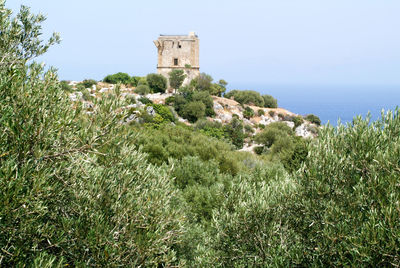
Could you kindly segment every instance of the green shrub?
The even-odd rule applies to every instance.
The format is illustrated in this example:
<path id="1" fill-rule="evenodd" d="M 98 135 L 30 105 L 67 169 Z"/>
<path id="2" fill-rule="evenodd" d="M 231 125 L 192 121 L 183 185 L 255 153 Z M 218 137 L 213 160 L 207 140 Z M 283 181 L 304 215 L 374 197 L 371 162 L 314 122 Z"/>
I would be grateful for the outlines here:
<path id="1" fill-rule="evenodd" d="M 174 116 L 169 107 L 165 106 L 161 104 L 150 104 L 150 106 L 152 106 L 158 115 L 159 114 L 163 119 L 163 121 L 175 122 L 176 120 Z"/>
<path id="2" fill-rule="evenodd" d="M 29 61 L 40 55 L 59 39 L 54 36 L 47 42 L 40 42 L 40 23 L 45 17 L 32 15 L 25 6 L 14 21 L 11 17 L 11 11 L 5 8 L 0 2 L 2 38 L 1 55 L 17 56 L 18 64 L 11 64 L 8 69 L 0 68 L 0 176 L 0 262 L 3 267 L 21 267 L 25 266 L 48 267 L 120 266 L 129 267 L 140 265 L 149 267 L 181 265 L 176 258 L 175 250 L 183 233 L 185 216 L 177 200 L 179 196 L 166 168 L 149 165 L 144 154 L 137 151 L 133 142 L 136 133 L 119 122 L 124 115 L 115 111 L 124 104 L 114 95 L 99 100 L 96 107 L 96 116 L 88 116 L 79 107 L 73 109 L 70 102 L 63 92 L 53 69 L 45 71 L 41 64 Z"/>
<path id="3" fill-rule="evenodd" d="M 321 129 L 319 137 L 311 148 L 304 168 L 298 175 L 298 181 L 301 186 L 301 191 L 298 196 L 297 204 L 293 204 L 292 211 L 302 211 L 302 216 L 290 226 L 301 236 L 304 250 L 304 263 L 323 263 L 329 266 L 335 265 L 344 266 L 363 266 L 378 267 L 391 266 L 400 262 L 399 256 L 400 246 L 399 240 L 400 220 L 398 216 L 398 201 L 400 197 L 399 177 L 400 163 L 400 123 L 399 108 L 394 113 L 390 112 L 382 116 L 381 120 L 371 123 L 369 119 L 355 118 L 352 123 L 345 126 L 340 125 L 336 128 L 328 126 Z"/>
<path id="4" fill-rule="evenodd" d="M 91 88 L 92 86 L 97 84 L 97 81 L 92 79 L 86 79 L 79 83 L 79 84 L 84 86 L 84 88 Z"/>
<path id="5" fill-rule="evenodd" d="M 237 118 L 233 117 L 230 123 L 224 126 L 225 130 L 225 131 L 232 142 L 232 143 L 237 149 L 241 149 L 243 147 L 244 141 L 243 123 Z"/>
<path id="6" fill-rule="evenodd" d="M 213 137 L 220 139 L 222 139 L 226 138 L 226 134 L 225 132 L 222 124 L 218 122 L 213 122 L 205 119 L 201 119 L 196 122 L 194 129 L 208 136 Z"/>
<path id="7" fill-rule="evenodd" d="M 172 70 L 169 74 L 169 81 L 170 85 L 173 89 L 177 89 L 180 88 L 183 82 L 186 77 L 183 70 L 179 69 L 174 69 L 176 70 Z"/>
<path id="8" fill-rule="evenodd" d="M 140 85 L 136 87 L 135 92 L 136 93 L 140 95 L 146 95 L 150 93 L 150 89 L 149 86 L 145 85 Z"/>
<path id="9" fill-rule="evenodd" d="M 62 90 L 66 92 L 72 92 L 73 90 L 72 86 L 70 86 L 68 81 L 62 80 L 64 81 L 60 81 L 60 85 Z"/>
<path id="10" fill-rule="evenodd" d="M 127 85 L 128 84 L 133 84 L 131 85 L 135 86 L 136 79 L 132 77 L 131 77 L 126 73 L 118 72 L 118 73 L 110 75 L 107 75 L 103 80 L 103 81 L 108 83 L 115 84 L 119 83 Z"/>
<path id="11" fill-rule="evenodd" d="M 264 100 L 264 107 L 269 108 L 277 108 L 277 100 L 270 95 L 262 95 L 262 97 Z"/>
<path id="12" fill-rule="evenodd" d="M 263 109 L 259 109 L 257 112 L 258 116 L 260 116 L 265 115 L 265 111 Z"/>
<path id="13" fill-rule="evenodd" d="M 248 119 L 252 118 L 255 114 L 254 115 L 254 110 L 252 108 L 248 107 L 247 106 L 243 112 L 243 116 L 247 119 Z"/>
<path id="14" fill-rule="evenodd" d="M 271 110 L 267 113 L 269 113 L 270 117 L 274 117 L 275 115 L 275 111 Z"/>
<path id="15" fill-rule="evenodd" d="M 269 165 L 256 170 L 251 174 L 234 177 L 229 187 L 225 190 L 222 204 L 214 210 L 212 224 L 209 232 L 203 243 L 208 246 L 198 246 L 199 253 L 194 266 L 199 267 L 213 266 L 216 262 L 222 267 L 283 267 L 294 266 L 303 255 L 301 250 L 295 250 L 298 235 L 292 230 L 287 228 L 287 203 L 294 199 L 296 191 L 296 184 L 287 174 L 281 166 Z"/>
<path id="16" fill-rule="evenodd" d="M 210 93 L 211 93 L 212 89 L 212 84 L 213 78 L 209 75 L 205 73 L 201 73 L 198 77 L 194 78 L 190 83 L 190 86 L 196 90 L 197 91 L 206 91 Z"/>
<path id="17" fill-rule="evenodd" d="M 303 118 L 300 116 L 293 116 L 291 119 L 292 123 L 293 121 L 295 125 L 294 125 L 293 129 L 295 129 L 299 126 L 303 124 L 304 122 Z"/>
<path id="18" fill-rule="evenodd" d="M 86 88 L 82 90 L 82 97 L 85 101 L 89 101 L 93 100 L 93 98 L 88 90 Z"/>
<path id="19" fill-rule="evenodd" d="M 153 102 L 149 99 L 145 97 L 141 96 L 143 97 L 141 97 L 137 100 L 141 102 L 141 103 L 146 105 L 147 104 L 152 104 Z"/>
<path id="20" fill-rule="evenodd" d="M 185 105 L 182 112 L 184 118 L 188 119 L 191 122 L 195 122 L 199 119 L 204 117 L 206 108 L 204 104 L 203 103 L 199 101 L 194 101 L 196 102 L 190 102 Z"/>
<path id="21" fill-rule="evenodd" d="M 207 91 L 204 91 L 200 92 L 194 92 L 191 98 L 193 102 L 194 101 L 198 101 L 202 102 L 205 106 L 205 115 L 211 117 L 215 115 L 215 113 L 213 107 L 213 100 L 209 93 Z"/>
<path id="22" fill-rule="evenodd" d="M 165 99 L 165 104 L 168 105 L 173 105 L 175 101 L 175 96 L 170 96 Z"/>
<path id="23" fill-rule="evenodd" d="M 305 117 L 306 120 L 311 122 L 312 123 L 317 124 L 315 125 L 320 125 L 321 123 L 321 121 L 319 117 L 313 114 L 310 114 Z"/>
<path id="24" fill-rule="evenodd" d="M 244 127 L 245 131 L 248 133 L 254 133 L 254 130 L 252 126 L 248 124 L 247 123 Z"/>
<path id="25" fill-rule="evenodd" d="M 264 100 L 262 96 L 258 92 L 249 90 L 239 91 L 241 90 L 232 90 L 224 95 L 224 97 L 228 98 L 232 98 L 236 101 L 243 105 L 245 104 L 250 105 L 256 105 L 254 106 L 264 107 Z"/>
<path id="26" fill-rule="evenodd" d="M 167 88 L 167 79 L 162 75 L 152 73 L 154 74 L 148 74 L 146 77 L 147 82 L 151 92 L 156 93 L 165 93 L 165 92 Z"/>
<path id="27" fill-rule="evenodd" d="M 129 105 L 134 104 L 136 103 L 136 99 L 134 95 L 127 95 L 125 98 L 126 103 Z"/>

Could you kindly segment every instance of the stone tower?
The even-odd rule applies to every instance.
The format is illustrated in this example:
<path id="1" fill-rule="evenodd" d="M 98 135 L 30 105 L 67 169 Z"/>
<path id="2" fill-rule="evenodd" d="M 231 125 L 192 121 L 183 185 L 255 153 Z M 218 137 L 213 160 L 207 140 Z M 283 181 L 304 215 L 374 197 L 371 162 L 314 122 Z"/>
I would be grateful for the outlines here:
<path id="1" fill-rule="evenodd" d="M 182 85 L 187 85 L 194 78 L 200 74 L 199 68 L 199 41 L 198 37 L 194 32 L 190 32 L 189 35 L 161 35 L 154 43 L 158 49 L 158 60 L 157 71 L 168 79 L 169 75 L 169 72 L 175 69 L 181 69 L 185 71 L 186 77 Z"/>

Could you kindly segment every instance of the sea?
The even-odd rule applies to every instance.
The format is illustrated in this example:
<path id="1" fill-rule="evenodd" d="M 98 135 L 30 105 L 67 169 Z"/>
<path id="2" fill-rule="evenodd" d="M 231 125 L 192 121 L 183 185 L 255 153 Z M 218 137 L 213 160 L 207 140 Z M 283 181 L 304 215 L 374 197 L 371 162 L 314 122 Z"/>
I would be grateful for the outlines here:
<path id="1" fill-rule="evenodd" d="M 365 118 L 369 112 L 373 121 L 381 118 L 382 111 L 393 110 L 400 105 L 400 86 L 304 86 L 282 85 L 247 85 L 246 88 L 260 92 L 262 94 L 270 94 L 278 100 L 278 106 L 300 115 L 315 114 L 321 119 L 322 124 L 330 124 L 336 127 L 340 119 L 341 124 L 351 123 L 354 117 L 360 115 Z M 243 88 L 238 85 L 237 88 Z"/>

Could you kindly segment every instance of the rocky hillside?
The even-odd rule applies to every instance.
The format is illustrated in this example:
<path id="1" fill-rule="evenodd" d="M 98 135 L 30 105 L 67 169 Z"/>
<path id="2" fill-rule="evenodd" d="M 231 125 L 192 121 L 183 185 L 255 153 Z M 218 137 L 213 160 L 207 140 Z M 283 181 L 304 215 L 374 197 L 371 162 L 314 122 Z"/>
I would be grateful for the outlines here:
<path id="1" fill-rule="evenodd" d="M 319 126 L 308 121 L 299 115 L 282 108 L 266 108 L 249 105 L 242 105 L 234 100 L 222 97 L 212 96 L 213 100 L 213 108 L 215 113 L 215 117 L 207 117 L 207 120 L 224 124 L 230 123 L 233 117 L 237 117 L 242 120 L 244 125 L 250 126 L 254 131 L 252 135 L 254 135 L 261 131 L 266 126 L 274 122 L 283 122 L 293 129 L 296 135 L 306 138 L 313 138 L 317 136 Z M 94 100 L 100 98 L 104 98 L 108 94 L 116 91 L 116 85 L 102 82 L 99 82 L 91 87 L 83 89 L 76 86 L 80 83 L 72 80 L 69 84 L 73 90 L 69 95 L 70 100 L 74 102 L 82 102 L 87 110 L 88 114 L 92 113 L 94 106 Z M 139 100 L 144 97 L 157 104 L 164 104 L 167 98 L 174 95 L 170 93 L 161 94 L 161 93 L 142 95 L 137 94 L 134 87 L 127 87 L 120 84 L 119 89 L 121 98 L 132 98 L 135 100 L 133 104 L 129 104 L 125 108 L 136 110 L 125 120 L 128 122 L 138 120 L 139 111 L 146 109 L 147 113 L 151 115 L 155 113 L 152 107 L 145 106 L 147 105 Z M 246 146 L 241 150 L 250 151 L 257 144 L 252 144 L 252 141 L 248 140 Z M 191 126 L 189 121 L 180 117 L 175 113 L 179 121 Z M 245 116 L 245 109 L 253 111 L 251 116 Z"/>

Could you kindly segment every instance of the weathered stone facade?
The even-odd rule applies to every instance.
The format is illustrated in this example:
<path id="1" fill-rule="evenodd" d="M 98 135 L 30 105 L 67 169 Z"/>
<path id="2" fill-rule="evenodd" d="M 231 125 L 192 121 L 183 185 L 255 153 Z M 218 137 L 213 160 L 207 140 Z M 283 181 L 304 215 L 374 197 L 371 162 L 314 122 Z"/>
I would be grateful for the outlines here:
<path id="1" fill-rule="evenodd" d="M 161 35 L 154 43 L 158 49 L 158 60 L 157 71 L 168 79 L 170 72 L 175 69 L 181 69 L 185 71 L 186 77 L 182 85 L 187 85 L 194 78 L 200 74 L 199 68 L 199 38 L 193 31 L 187 35 Z"/>

